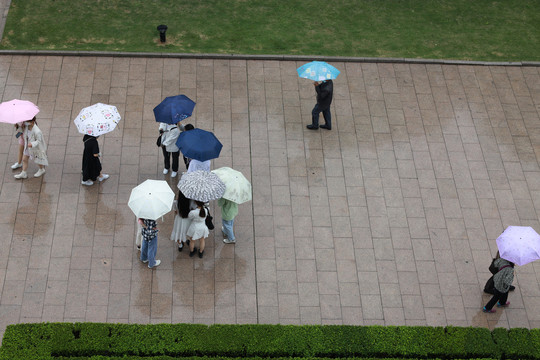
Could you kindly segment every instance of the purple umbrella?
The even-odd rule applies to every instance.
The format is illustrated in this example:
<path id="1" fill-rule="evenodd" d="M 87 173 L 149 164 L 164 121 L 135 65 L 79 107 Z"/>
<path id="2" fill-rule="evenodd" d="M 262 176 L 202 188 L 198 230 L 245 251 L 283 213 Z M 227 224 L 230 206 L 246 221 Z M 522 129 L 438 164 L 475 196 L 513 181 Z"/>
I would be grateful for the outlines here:
<path id="1" fill-rule="evenodd" d="M 524 226 L 509 226 L 496 240 L 498 248 L 500 253 L 500 257 L 521 266 L 531 262 L 540 258 L 540 236 L 532 227 Z"/>

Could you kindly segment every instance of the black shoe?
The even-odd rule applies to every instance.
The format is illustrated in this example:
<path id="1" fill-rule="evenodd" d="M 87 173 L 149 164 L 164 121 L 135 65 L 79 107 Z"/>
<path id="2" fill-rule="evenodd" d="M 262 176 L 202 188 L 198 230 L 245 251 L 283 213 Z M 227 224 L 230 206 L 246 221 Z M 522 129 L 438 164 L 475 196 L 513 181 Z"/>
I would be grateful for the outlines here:
<path id="1" fill-rule="evenodd" d="M 320 125 L 319 127 L 324 129 L 331 130 L 331 127 L 325 124 L 324 125 Z"/>
<path id="2" fill-rule="evenodd" d="M 311 125 L 307 125 L 306 128 L 312 130 L 317 130 L 318 128 L 317 126 L 310 124 Z"/>
<path id="3" fill-rule="evenodd" d="M 183 247 L 184 247 L 183 243 L 180 243 L 179 247 L 178 245 L 178 251 L 181 252 L 183 251 Z"/>
<path id="4" fill-rule="evenodd" d="M 190 251 L 189 256 L 192 257 L 194 256 L 197 251 L 197 248 L 194 248 L 193 251 Z"/>
<path id="5" fill-rule="evenodd" d="M 511 285 L 509 289 L 509 291 L 514 291 L 515 290 L 515 286 L 513 286 Z"/>
<path id="6" fill-rule="evenodd" d="M 203 258 L 204 251 L 200 252 L 198 254 L 199 258 Z"/>

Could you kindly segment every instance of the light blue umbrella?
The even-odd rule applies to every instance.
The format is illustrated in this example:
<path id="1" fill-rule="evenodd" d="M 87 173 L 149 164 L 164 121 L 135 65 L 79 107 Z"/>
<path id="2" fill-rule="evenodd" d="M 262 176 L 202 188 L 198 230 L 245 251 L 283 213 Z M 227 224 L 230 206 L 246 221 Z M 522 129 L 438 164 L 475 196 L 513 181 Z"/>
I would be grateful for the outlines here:
<path id="1" fill-rule="evenodd" d="M 309 63 L 305 64 L 297 69 L 299 77 L 304 78 L 310 79 L 316 81 L 321 81 L 333 79 L 336 79 L 340 72 L 338 69 L 330 65 L 325 62 L 318 61 L 314 61 Z"/>

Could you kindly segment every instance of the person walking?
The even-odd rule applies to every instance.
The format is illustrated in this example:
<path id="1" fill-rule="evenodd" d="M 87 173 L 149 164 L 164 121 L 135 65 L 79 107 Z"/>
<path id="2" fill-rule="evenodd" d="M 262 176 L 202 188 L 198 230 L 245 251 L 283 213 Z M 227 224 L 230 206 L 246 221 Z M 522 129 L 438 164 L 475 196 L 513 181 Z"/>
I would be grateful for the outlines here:
<path id="1" fill-rule="evenodd" d="M 171 177 L 173 178 L 177 176 L 178 169 L 179 163 L 179 149 L 176 144 L 177 139 L 180 134 L 180 130 L 176 124 L 161 123 L 159 127 L 159 131 L 161 135 L 161 146 L 164 158 L 164 168 L 163 173 L 164 175 L 168 173 L 171 167 L 170 160 L 172 155 L 172 170 Z"/>
<path id="2" fill-rule="evenodd" d="M 490 300 L 483 308 L 482 311 L 488 313 L 493 313 L 497 311 L 493 307 L 496 303 L 498 307 L 505 307 L 511 304 L 507 301 L 508 295 L 514 276 L 514 263 L 511 262 L 502 258 L 499 258 L 495 260 L 494 264 L 498 269 L 497 273 L 493 276 L 494 286 L 495 288 L 493 297 Z"/>
<path id="3" fill-rule="evenodd" d="M 224 237 L 222 241 L 226 244 L 235 244 L 236 242 L 233 227 L 234 223 L 234 219 L 238 213 L 238 204 L 232 201 L 222 198 L 218 199 L 218 205 L 221 209 L 222 225 L 221 229 Z"/>
<path id="4" fill-rule="evenodd" d="M 205 222 L 207 214 L 207 211 L 204 206 L 204 203 L 199 201 L 195 201 L 197 208 L 189 212 L 188 216 L 192 221 L 187 231 L 187 236 L 189 240 L 190 252 L 189 256 L 192 258 L 197 250 L 194 245 L 195 241 L 199 240 L 199 250 L 198 254 L 199 258 L 203 257 L 205 246 L 205 240 L 209 234 L 209 230 Z"/>
<path id="5" fill-rule="evenodd" d="M 171 240 L 176 242 L 178 246 L 178 251 L 182 251 L 185 243 L 187 242 L 187 231 L 192 221 L 189 217 L 190 211 L 197 208 L 195 201 L 189 199 L 185 197 L 183 193 L 179 190 L 177 199 L 174 204 L 175 210 L 175 216 L 172 233 L 171 234 Z"/>
<path id="6" fill-rule="evenodd" d="M 46 153 L 47 148 L 41 131 L 36 124 L 36 119 L 35 117 L 31 120 L 24 122 L 24 126 L 25 128 L 23 132 L 24 140 L 24 146 L 22 164 L 22 171 L 18 174 L 13 176 L 17 179 L 23 179 L 27 178 L 28 159 L 32 159 L 39 166 L 39 170 L 34 175 L 34 177 L 39 177 L 46 173 L 45 166 L 48 166 L 48 161 Z"/>
<path id="7" fill-rule="evenodd" d="M 331 117 L 330 106 L 332 101 L 333 95 L 333 80 L 326 80 L 324 81 L 318 81 L 314 82 L 315 90 L 316 91 L 317 103 L 314 107 L 312 111 L 312 124 L 305 126 L 311 130 L 316 130 L 320 127 L 331 131 Z M 319 126 L 319 115 L 321 111 L 325 120 L 325 124 Z"/>
<path id="8" fill-rule="evenodd" d="M 142 239 L 140 260 L 144 263 L 148 263 L 148 268 L 152 269 L 160 265 L 161 261 L 155 259 L 157 251 L 157 236 L 158 232 L 157 225 L 155 220 L 145 219 L 138 218 L 138 220 L 141 225 L 142 229 L 141 231 Z"/>
<path id="9" fill-rule="evenodd" d="M 82 175 L 83 177 L 81 183 L 82 185 L 91 186 L 96 180 L 103 181 L 109 178 L 109 174 L 102 174 L 102 167 L 99 158 L 101 155 L 99 148 L 99 145 L 97 140 L 98 136 L 84 135 L 83 139 L 84 145 L 83 157 L 82 162 Z"/>
<path id="10" fill-rule="evenodd" d="M 15 136 L 18 140 L 18 158 L 17 162 L 12 165 L 10 168 L 14 170 L 23 166 L 24 145 L 25 145 L 23 133 L 24 128 L 23 127 L 23 123 L 16 123 L 14 125 L 16 132 Z"/>

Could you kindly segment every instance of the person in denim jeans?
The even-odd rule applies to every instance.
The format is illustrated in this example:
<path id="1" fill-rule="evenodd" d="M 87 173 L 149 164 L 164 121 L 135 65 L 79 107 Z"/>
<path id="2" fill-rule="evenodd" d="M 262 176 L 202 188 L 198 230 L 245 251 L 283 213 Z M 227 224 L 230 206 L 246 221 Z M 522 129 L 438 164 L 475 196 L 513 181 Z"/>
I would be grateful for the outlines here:
<path id="1" fill-rule="evenodd" d="M 238 205 L 232 201 L 222 198 L 218 199 L 218 205 L 221 209 L 222 223 L 223 242 L 227 244 L 232 244 L 236 243 L 236 241 L 233 228 L 235 216 L 238 214 Z"/>
<path id="2" fill-rule="evenodd" d="M 138 220 L 142 227 L 142 231 L 141 232 L 143 241 L 142 242 L 140 260 L 144 263 L 148 263 L 148 268 L 152 269 L 160 265 L 161 260 L 156 260 L 155 258 L 157 250 L 157 235 L 158 231 L 156 221 L 148 219 L 139 219 Z"/>

